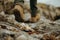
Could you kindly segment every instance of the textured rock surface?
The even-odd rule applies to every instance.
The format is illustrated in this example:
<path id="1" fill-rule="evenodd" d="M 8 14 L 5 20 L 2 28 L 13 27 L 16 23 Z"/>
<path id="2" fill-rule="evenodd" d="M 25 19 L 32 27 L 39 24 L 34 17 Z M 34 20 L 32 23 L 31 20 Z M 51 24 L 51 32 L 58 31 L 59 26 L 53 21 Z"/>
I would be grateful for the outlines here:
<path id="1" fill-rule="evenodd" d="M 39 8 L 39 10 L 41 14 L 41 17 L 39 21 L 35 23 L 21 23 L 21 22 L 18 22 L 15 20 L 15 16 L 12 14 L 9 15 L 9 14 L 5 14 L 3 11 L 2 12 L 0 12 L 0 40 L 60 40 L 60 19 L 55 21 L 51 21 L 51 20 L 47 19 L 43 16 L 43 14 L 42 14 L 43 12 L 42 11 L 43 11 L 43 9 Z M 26 13 L 25 16 L 26 16 L 25 18 L 25 20 L 28 20 L 30 18 L 30 14 L 27 14 L 27 13 L 30 13 L 26 10 L 29 9 L 28 7 L 25 11 L 25 12 Z M 48 8 L 50 8 L 50 13 L 53 13 L 51 15 L 53 15 L 52 18 L 54 18 L 55 15 L 54 15 L 54 12 L 52 6 Z M 48 14 L 49 12 L 48 11 L 46 11 L 46 7 L 44 6 L 43 8 L 45 8 L 44 10 L 46 13 L 47 16 L 48 16 L 49 19 L 49 14 Z M 60 16 L 60 12 L 56 10 L 55 14 L 56 12 L 59 13 Z M 58 15 L 58 14 L 57 14 Z M 28 16 L 28 17 L 27 16 Z M 27 17 L 27 18 L 26 17 Z"/>
<path id="2" fill-rule="evenodd" d="M 16 21 L 15 22 L 15 18 L 14 15 L 7 15 L 2 12 L 2 15 L 0 12 L 0 40 L 45 40 L 49 39 L 54 40 L 60 40 L 60 20 L 54 21 L 54 22 L 49 20 L 42 16 L 39 22 L 35 23 L 20 23 Z M 3 17 L 4 17 L 4 18 L 3 19 Z"/>

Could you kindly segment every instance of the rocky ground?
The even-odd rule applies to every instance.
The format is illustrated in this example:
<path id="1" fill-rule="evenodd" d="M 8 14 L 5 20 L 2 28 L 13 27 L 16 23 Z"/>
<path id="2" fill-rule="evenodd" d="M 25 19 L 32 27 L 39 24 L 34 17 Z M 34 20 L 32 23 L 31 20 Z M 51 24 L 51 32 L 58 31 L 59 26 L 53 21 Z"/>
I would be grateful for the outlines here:
<path id="1" fill-rule="evenodd" d="M 12 14 L 13 15 L 9 14 L 11 15 L 7 14 L 6 14 L 2 11 L 0 14 L 0 40 L 60 40 L 60 19 L 55 21 L 50 21 L 52 20 L 47 19 L 43 16 L 41 14 L 41 16 L 40 20 L 36 23 L 25 23 L 17 22 L 15 19 L 14 15 Z M 26 17 L 30 14 L 25 14 L 26 16 Z M 28 11 L 27 13 L 29 13 Z M 27 19 L 26 18 L 26 20 L 27 20 Z"/>
<path id="2" fill-rule="evenodd" d="M 1 15 L 0 13 L 0 40 L 60 40 L 60 20 L 55 21 L 53 22 L 43 17 L 40 19 L 41 20 L 36 23 L 24 23 L 18 22 L 14 20 L 14 15 L 9 15 L 3 14 L 3 11 Z"/>

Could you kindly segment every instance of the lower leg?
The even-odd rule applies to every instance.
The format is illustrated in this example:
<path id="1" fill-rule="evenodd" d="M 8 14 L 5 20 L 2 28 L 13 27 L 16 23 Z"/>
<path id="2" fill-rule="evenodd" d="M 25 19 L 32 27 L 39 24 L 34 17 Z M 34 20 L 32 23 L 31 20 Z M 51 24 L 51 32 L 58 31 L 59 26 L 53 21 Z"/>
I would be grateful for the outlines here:
<path id="1" fill-rule="evenodd" d="M 30 21 L 33 22 L 37 22 L 39 20 L 40 16 L 37 12 L 37 6 L 36 8 L 37 2 L 37 0 L 30 0 L 30 5 L 31 13 L 31 17 Z"/>

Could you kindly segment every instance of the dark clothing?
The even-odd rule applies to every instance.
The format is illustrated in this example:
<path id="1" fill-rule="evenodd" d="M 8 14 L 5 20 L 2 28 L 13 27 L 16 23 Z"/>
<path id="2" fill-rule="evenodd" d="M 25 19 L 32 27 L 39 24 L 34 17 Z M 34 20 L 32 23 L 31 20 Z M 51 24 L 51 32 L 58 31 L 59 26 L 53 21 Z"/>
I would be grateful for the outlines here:
<path id="1" fill-rule="evenodd" d="M 36 17 L 37 11 L 37 6 L 36 8 L 37 2 L 37 0 L 30 0 L 30 5 L 31 13 L 31 17 Z M 15 14 L 15 19 L 19 22 L 23 22 L 24 20 L 24 19 L 20 17 L 20 13 L 17 11 L 19 10 L 15 10 L 14 16 Z M 19 3 L 17 4 L 22 4 L 23 5 L 24 4 L 24 0 L 15 0 L 14 4 Z M 16 14 L 17 12 L 18 14 Z M 32 19 L 32 21 L 33 21 L 33 20 Z"/>
<path id="2" fill-rule="evenodd" d="M 37 9 L 36 4 L 37 6 L 37 0 L 30 0 L 30 4 L 31 14 L 32 17 L 35 17 L 37 13 Z"/>
<path id="3" fill-rule="evenodd" d="M 37 9 L 36 4 L 37 6 L 37 0 L 30 0 L 30 4 L 31 14 L 32 17 L 35 17 L 37 13 Z M 21 2 L 19 3 L 24 3 L 24 0 L 15 0 L 15 3 Z"/>

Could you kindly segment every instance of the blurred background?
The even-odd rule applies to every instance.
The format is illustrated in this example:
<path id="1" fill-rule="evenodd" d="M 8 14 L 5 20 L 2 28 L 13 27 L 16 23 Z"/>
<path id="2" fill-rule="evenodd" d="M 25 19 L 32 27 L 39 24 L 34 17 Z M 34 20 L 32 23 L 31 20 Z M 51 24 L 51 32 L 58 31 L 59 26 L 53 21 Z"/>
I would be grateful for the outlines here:
<path id="1" fill-rule="evenodd" d="M 60 0 L 37 0 L 37 3 L 44 3 L 49 5 L 53 5 L 57 7 L 60 7 Z M 31 1 L 29 0 L 24 0 L 27 1 Z"/>
<path id="2" fill-rule="evenodd" d="M 38 4 L 39 2 L 49 4 L 56 6 L 58 6 L 59 8 L 60 4 L 60 0 L 38 0 Z"/>

